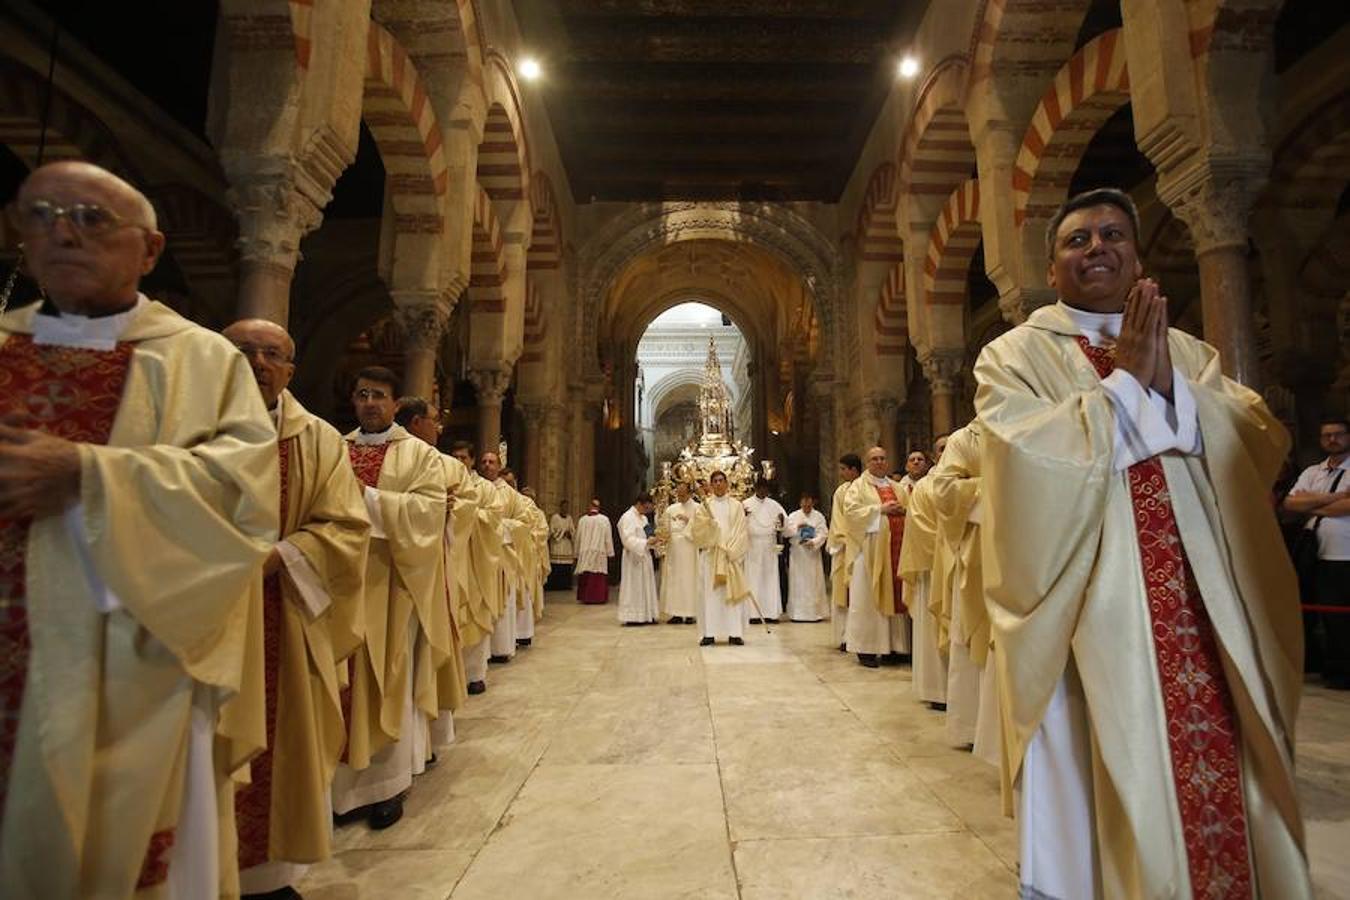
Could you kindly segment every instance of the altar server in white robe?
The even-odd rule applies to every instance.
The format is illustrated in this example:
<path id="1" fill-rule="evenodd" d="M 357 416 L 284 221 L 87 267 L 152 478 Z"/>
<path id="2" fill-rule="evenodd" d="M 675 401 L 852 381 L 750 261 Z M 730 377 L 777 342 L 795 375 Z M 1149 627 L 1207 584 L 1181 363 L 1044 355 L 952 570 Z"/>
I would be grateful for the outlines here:
<path id="1" fill-rule="evenodd" d="M 851 484 L 843 498 L 842 515 L 846 539 L 845 560 L 849 574 L 849 619 L 846 636 L 848 651 L 857 654 L 861 664 L 870 668 L 879 665 L 879 657 L 906 654 L 910 651 L 909 622 L 902 597 L 902 583 L 898 576 L 898 564 L 903 532 L 903 511 L 910 492 L 887 477 L 887 454 L 882 447 L 872 447 L 867 454 L 867 472 Z"/>
<path id="2" fill-rule="evenodd" d="M 577 523 L 577 547 L 576 578 L 578 603 L 591 605 L 607 603 L 608 598 L 608 587 L 607 580 L 609 561 L 615 554 L 610 520 L 600 510 L 601 506 L 599 498 L 593 498 L 590 502 L 588 511 Z"/>
<path id="3" fill-rule="evenodd" d="M 905 600 L 912 617 L 913 654 L 912 661 L 912 688 L 918 700 L 940 710 L 946 709 L 948 669 L 939 619 L 930 609 L 935 580 L 940 581 L 948 577 L 948 557 L 938 554 L 938 525 L 930 477 L 922 477 L 910 492 L 907 503 L 903 541 L 899 559 L 899 573 L 905 584 Z"/>
<path id="4" fill-rule="evenodd" d="M 760 615 L 772 623 L 777 623 L 783 611 L 778 562 L 780 547 L 778 540 L 786 521 L 786 510 L 770 496 L 770 483 L 764 480 L 756 482 L 754 495 L 743 502 L 750 542 L 745 564 L 746 576 L 759 610 L 747 603 L 746 614 L 756 617 L 748 620 L 758 625 Z"/>
<path id="5" fill-rule="evenodd" d="M 700 551 L 702 591 L 702 646 L 712 645 L 717 637 L 724 637 L 733 645 L 743 645 L 744 618 L 742 607 L 751 593 L 743 569 L 749 542 L 744 510 L 741 504 L 728 493 L 729 485 L 725 473 L 715 470 L 708 479 L 712 494 L 700 506 L 692 526 L 693 538 Z"/>
<path id="6" fill-rule="evenodd" d="M 658 530 L 666 535 L 665 553 L 660 584 L 660 602 L 663 613 L 669 617 L 668 624 L 691 624 L 695 621 L 701 596 L 699 576 L 699 552 L 693 541 L 690 529 L 699 504 L 693 500 L 689 483 L 677 481 L 675 502 L 670 503 L 662 513 Z"/>
<path id="7" fill-rule="evenodd" d="M 642 625 L 655 623 L 660 615 L 652 553 L 657 541 L 646 534 L 646 527 L 655 509 L 651 495 L 645 492 L 637 497 L 634 503 L 619 520 L 618 529 L 624 553 L 622 564 L 618 609 L 618 620 L 625 625 Z"/>
<path id="8" fill-rule="evenodd" d="M 864 467 L 860 458 L 855 452 L 842 455 L 838 461 L 838 472 L 840 481 L 833 494 L 825 549 L 831 558 L 830 586 L 833 641 L 841 652 L 847 652 L 846 636 L 848 613 L 848 581 L 845 549 L 847 538 L 844 528 L 843 499 L 851 483 L 861 475 Z"/>
<path id="9" fill-rule="evenodd" d="M 794 622 L 817 622 L 829 616 L 830 597 L 826 587 L 821 552 L 827 538 L 827 522 L 822 513 L 815 508 L 815 494 L 805 490 L 800 497 L 800 507 L 788 517 L 784 530 L 790 542 L 788 616 Z"/>

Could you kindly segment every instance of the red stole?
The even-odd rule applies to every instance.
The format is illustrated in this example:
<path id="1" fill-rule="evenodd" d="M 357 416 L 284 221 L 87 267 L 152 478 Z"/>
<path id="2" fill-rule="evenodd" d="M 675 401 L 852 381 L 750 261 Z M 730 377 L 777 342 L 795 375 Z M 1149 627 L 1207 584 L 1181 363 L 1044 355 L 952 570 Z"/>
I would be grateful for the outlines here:
<path id="1" fill-rule="evenodd" d="M 898 563 L 903 539 L 904 518 L 901 514 L 893 516 L 883 516 L 889 527 L 889 547 L 893 576 L 893 584 L 896 614 L 907 614 L 907 607 L 903 601 L 903 580 L 900 576 Z M 888 480 L 885 486 L 873 485 L 883 503 L 899 502 L 892 483 Z"/>
<path id="2" fill-rule="evenodd" d="M 362 444 L 350 441 L 348 445 L 350 459 L 354 470 L 359 480 L 367 487 L 377 488 L 380 474 L 385 457 L 390 446 L 390 441 L 378 444 Z"/>
<path id="3" fill-rule="evenodd" d="M 1157 456 L 1130 466 L 1128 475 L 1167 726 L 1173 778 L 1183 829 L 1193 896 L 1197 898 L 1250 898 L 1253 892 L 1240 766 L 1238 725 L 1215 637 L 1180 537 L 1161 461 Z M 1101 378 L 1115 370 L 1114 348 L 1093 347 L 1081 336 L 1078 341 Z"/>
<path id="4" fill-rule="evenodd" d="M 263 615 L 266 749 L 251 762 L 251 782 L 238 790 L 235 797 L 238 840 L 238 866 L 241 871 L 269 861 L 270 815 L 276 725 L 278 712 L 278 688 L 281 647 L 282 605 L 281 575 L 279 571 L 264 579 Z M 280 519 L 283 529 L 288 519 L 290 458 L 295 444 L 295 439 L 279 441 L 278 452 L 280 479 Z"/>
<path id="5" fill-rule="evenodd" d="M 35 344 L 29 335 L 12 335 L 0 348 L 0 414 L 24 417 L 25 426 L 80 443 L 104 445 L 108 441 L 121 400 L 134 346 L 121 342 L 111 351 Z M 0 521 L 0 815 L 2 819 L 16 744 L 31 647 L 26 612 L 26 553 L 30 519 Z M 172 830 L 153 834 L 137 887 L 153 886 L 167 878 L 166 852 L 173 842 Z"/>

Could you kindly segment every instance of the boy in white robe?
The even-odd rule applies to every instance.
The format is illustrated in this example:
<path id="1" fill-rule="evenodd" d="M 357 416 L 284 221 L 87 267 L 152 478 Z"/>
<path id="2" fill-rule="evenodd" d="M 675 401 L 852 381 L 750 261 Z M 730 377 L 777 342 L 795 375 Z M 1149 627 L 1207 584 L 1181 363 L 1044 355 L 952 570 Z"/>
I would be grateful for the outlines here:
<path id="1" fill-rule="evenodd" d="M 799 508 L 788 517 L 784 530 L 790 542 L 788 616 L 793 622 L 816 622 L 824 620 L 829 614 L 830 598 L 826 586 L 821 552 L 827 538 L 828 528 L 825 517 L 815 506 L 815 495 L 807 491 L 802 493 Z"/>
<path id="2" fill-rule="evenodd" d="M 621 543 L 624 549 L 618 607 L 618 620 L 625 625 L 642 625 L 655 623 L 659 615 L 659 609 L 652 554 L 656 540 L 647 536 L 646 527 L 654 508 L 651 495 L 644 492 L 637 497 L 634 503 L 619 520 L 618 529 Z"/>

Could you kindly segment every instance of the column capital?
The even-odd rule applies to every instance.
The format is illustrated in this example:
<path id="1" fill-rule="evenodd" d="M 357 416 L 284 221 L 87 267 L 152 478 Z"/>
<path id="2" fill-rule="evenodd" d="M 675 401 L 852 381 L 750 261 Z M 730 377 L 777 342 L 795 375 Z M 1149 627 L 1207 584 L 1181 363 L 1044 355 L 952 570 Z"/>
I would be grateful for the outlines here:
<path id="1" fill-rule="evenodd" d="M 876 415 L 884 417 L 895 415 L 899 408 L 901 402 L 894 396 L 886 393 L 874 392 L 865 395 L 862 399 L 863 404 L 875 411 Z"/>
<path id="2" fill-rule="evenodd" d="M 231 179 L 231 186 L 226 193 L 227 202 L 238 219 L 240 235 L 236 243 L 243 262 L 268 266 L 291 273 L 300 257 L 299 241 L 322 222 L 322 210 L 299 183 L 294 171 L 260 171 L 240 173 Z"/>
<path id="3" fill-rule="evenodd" d="M 475 386 L 478 396 L 479 406 L 500 406 L 511 381 L 511 371 L 504 367 L 484 367 L 471 369 L 467 372 L 468 380 Z"/>
<path id="4" fill-rule="evenodd" d="M 395 318 L 403 336 L 404 348 L 409 351 L 438 351 L 449 320 L 450 310 L 438 291 L 394 291 L 393 296 L 396 305 Z"/>
<path id="5" fill-rule="evenodd" d="M 1157 185 L 1159 196 L 1188 227 L 1198 256 L 1222 249 L 1247 248 L 1249 234 L 1249 218 L 1255 201 L 1265 182 L 1265 170 L 1257 160 L 1240 160 L 1204 161 L 1179 172 L 1160 172 Z"/>
<path id="6" fill-rule="evenodd" d="M 1021 286 L 999 295 L 998 302 L 1004 320 L 1014 325 L 1023 323 L 1031 312 L 1042 306 L 1054 304 L 1058 300 L 1057 292 L 1052 288 L 1029 287 Z"/>
<path id="7" fill-rule="evenodd" d="M 958 379 L 962 372 L 965 362 L 965 350 L 960 348 L 932 348 L 920 361 L 924 374 L 934 394 L 951 394 L 955 392 Z"/>

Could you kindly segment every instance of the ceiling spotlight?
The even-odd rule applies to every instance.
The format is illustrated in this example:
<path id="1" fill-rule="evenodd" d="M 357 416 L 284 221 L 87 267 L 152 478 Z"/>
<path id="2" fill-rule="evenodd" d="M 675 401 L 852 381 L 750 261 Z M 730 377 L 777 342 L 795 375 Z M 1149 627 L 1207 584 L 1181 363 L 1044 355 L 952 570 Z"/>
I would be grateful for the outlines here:
<path id="1" fill-rule="evenodd" d="M 531 58 L 525 58 L 519 63 L 518 70 L 520 75 L 525 79 L 531 81 L 537 80 L 542 74 L 542 68 L 538 60 Z"/>
<path id="2" fill-rule="evenodd" d="M 917 76 L 920 70 L 920 65 L 918 60 L 914 56 L 906 55 L 900 62 L 898 68 L 900 76 L 906 79 L 911 79 Z"/>

